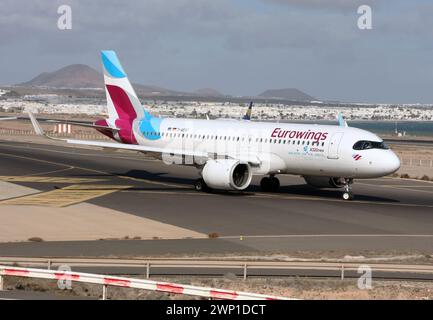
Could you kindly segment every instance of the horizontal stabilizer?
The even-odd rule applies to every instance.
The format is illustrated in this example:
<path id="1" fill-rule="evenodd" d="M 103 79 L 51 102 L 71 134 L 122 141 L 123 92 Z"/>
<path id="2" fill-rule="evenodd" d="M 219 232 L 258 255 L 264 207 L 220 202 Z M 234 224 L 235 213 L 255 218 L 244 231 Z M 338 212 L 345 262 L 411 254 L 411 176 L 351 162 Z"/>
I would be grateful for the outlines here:
<path id="1" fill-rule="evenodd" d="M 109 130 L 115 132 L 119 131 L 121 129 L 105 126 L 97 125 L 93 123 L 89 123 L 76 121 L 68 120 L 67 120 L 47 119 L 46 118 L 45 122 L 56 123 L 67 124 L 79 126 L 92 128 L 96 129 L 100 129 Z"/>
<path id="2" fill-rule="evenodd" d="M 10 120 L 16 120 L 19 118 L 17 117 L 2 117 L 1 116 L 0 121 L 2 121 L 5 120 L 3 121 Z"/>

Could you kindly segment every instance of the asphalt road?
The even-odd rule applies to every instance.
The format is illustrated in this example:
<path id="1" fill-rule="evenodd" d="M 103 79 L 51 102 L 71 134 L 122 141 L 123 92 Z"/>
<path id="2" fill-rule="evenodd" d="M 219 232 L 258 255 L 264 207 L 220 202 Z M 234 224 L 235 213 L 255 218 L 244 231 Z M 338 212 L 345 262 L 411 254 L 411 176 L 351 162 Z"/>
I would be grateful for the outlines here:
<path id="1" fill-rule="evenodd" d="M 355 200 L 348 202 L 341 200 L 341 191 L 332 189 L 318 190 L 305 185 L 302 178 L 291 176 L 280 176 L 282 188 L 276 193 L 261 193 L 257 186 L 259 178 L 255 179 L 252 186 L 244 193 L 198 193 L 193 190 L 192 183 L 198 176 L 196 168 L 164 165 L 161 161 L 150 160 L 141 155 L 44 145 L 0 141 L 0 176 L 35 176 L 99 179 L 91 184 L 130 185 L 128 189 L 87 201 L 95 204 L 208 234 L 214 232 L 219 234 L 219 239 L 143 240 L 119 240 L 25 243 L 0 243 L 0 255 L 41 256 L 114 256 L 215 253 L 329 251 L 339 250 L 345 253 L 368 251 L 383 252 L 396 251 L 409 252 L 431 252 L 433 248 L 433 183 L 386 178 L 356 181 L 354 186 Z M 27 181 L 19 184 L 42 190 L 50 190 L 68 185 L 68 183 Z"/>

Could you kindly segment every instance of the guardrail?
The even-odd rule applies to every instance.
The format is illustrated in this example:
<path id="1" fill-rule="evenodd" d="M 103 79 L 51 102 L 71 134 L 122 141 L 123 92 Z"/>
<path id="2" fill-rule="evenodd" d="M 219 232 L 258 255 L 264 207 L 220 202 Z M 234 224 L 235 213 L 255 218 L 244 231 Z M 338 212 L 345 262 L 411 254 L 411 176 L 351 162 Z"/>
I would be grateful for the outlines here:
<path id="1" fill-rule="evenodd" d="M 53 137 L 66 138 L 71 138 L 89 140 L 105 140 L 107 141 L 111 139 L 101 134 L 93 132 L 73 132 L 69 134 L 67 133 L 62 133 L 50 131 L 47 131 L 48 134 Z M 26 130 L 20 129 L 16 129 L 0 128 L 0 136 L 3 135 L 12 136 L 10 135 L 21 136 L 34 136 L 35 134 L 33 129 Z"/>
<path id="2" fill-rule="evenodd" d="M 39 269 L 4 266 L 0 266 L 0 290 L 4 289 L 4 281 L 3 277 L 8 276 L 45 279 L 56 280 L 64 280 L 103 285 L 102 299 L 106 301 L 107 295 L 107 290 L 108 286 L 114 286 L 119 287 L 140 289 L 177 294 L 182 294 L 214 299 L 239 300 L 287 300 L 291 298 L 264 295 L 254 293 L 233 291 L 213 288 L 179 284 L 175 283 L 151 281 L 151 280 L 93 274 L 68 271 L 62 271 Z"/>
<path id="3" fill-rule="evenodd" d="M 293 261 L 257 261 L 235 260 L 217 260 L 189 258 L 181 259 L 177 258 L 169 259 L 120 259 L 98 258 L 33 258 L 11 257 L 0 257 L 0 264 L 17 266 L 38 267 L 44 267 L 51 269 L 63 265 L 67 265 L 71 267 L 134 267 L 143 268 L 143 273 L 145 273 L 147 280 L 151 275 L 152 268 L 164 268 L 171 269 L 169 275 L 182 275 L 182 273 L 176 273 L 176 269 L 180 268 L 197 269 L 240 269 L 245 280 L 252 270 L 260 270 L 262 275 L 268 275 L 262 271 L 270 270 L 283 270 L 288 271 L 293 270 L 297 271 L 296 275 L 299 275 L 299 271 L 329 271 L 336 272 L 343 281 L 347 275 L 347 272 L 352 271 L 357 272 L 360 266 L 365 265 L 365 262 L 327 262 Z M 433 276 L 433 265 L 419 265 L 397 264 L 375 263 L 368 263 L 368 266 L 375 272 L 379 272 L 403 274 L 421 274 Z M 395 279 L 399 279 L 394 274 L 388 278 Z"/>
<path id="4" fill-rule="evenodd" d="M 401 165 L 403 166 L 418 167 L 422 167 L 433 168 L 433 159 L 419 159 L 405 158 L 401 158 Z"/>

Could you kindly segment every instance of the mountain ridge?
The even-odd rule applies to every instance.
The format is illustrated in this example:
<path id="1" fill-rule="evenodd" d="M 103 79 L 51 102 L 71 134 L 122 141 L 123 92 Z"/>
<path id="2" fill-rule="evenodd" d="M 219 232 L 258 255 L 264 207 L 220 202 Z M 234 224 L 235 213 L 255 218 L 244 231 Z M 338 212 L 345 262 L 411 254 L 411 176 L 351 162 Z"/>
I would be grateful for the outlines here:
<path id="1" fill-rule="evenodd" d="M 259 97 L 269 98 L 276 99 L 285 99 L 297 101 L 312 101 L 317 100 L 317 99 L 305 93 L 298 89 L 294 88 L 284 88 L 280 89 L 270 89 L 266 90 L 260 94 L 259 93 Z"/>
<path id="2" fill-rule="evenodd" d="M 52 72 L 43 72 L 28 81 L 17 84 L 16 86 L 29 87 L 38 87 L 58 89 L 100 89 L 104 88 L 103 75 L 88 65 L 82 64 L 72 64 L 61 68 Z M 138 94 L 149 96 L 182 96 L 203 97 L 222 98 L 230 96 L 208 87 L 204 87 L 191 92 L 185 92 L 169 89 L 154 85 L 146 85 L 134 83 L 132 85 Z M 280 100 L 283 99 L 295 101 L 312 101 L 317 99 L 295 88 L 287 88 L 285 89 L 269 89 L 256 96 L 258 98 L 264 98 Z"/>

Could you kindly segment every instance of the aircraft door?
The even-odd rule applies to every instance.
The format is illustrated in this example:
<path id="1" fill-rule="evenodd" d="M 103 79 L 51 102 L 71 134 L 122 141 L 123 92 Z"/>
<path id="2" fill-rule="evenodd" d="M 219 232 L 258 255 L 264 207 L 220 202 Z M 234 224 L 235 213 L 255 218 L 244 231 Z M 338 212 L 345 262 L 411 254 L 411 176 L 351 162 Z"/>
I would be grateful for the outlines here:
<path id="1" fill-rule="evenodd" d="M 340 143 L 342 139 L 344 133 L 342 132 L 336 132 L 338 133 L 334 133 L 331 137 L 328 150 L 328 159 L 338 159 L 339 157 L 339 149 Z"/>

